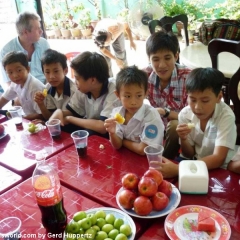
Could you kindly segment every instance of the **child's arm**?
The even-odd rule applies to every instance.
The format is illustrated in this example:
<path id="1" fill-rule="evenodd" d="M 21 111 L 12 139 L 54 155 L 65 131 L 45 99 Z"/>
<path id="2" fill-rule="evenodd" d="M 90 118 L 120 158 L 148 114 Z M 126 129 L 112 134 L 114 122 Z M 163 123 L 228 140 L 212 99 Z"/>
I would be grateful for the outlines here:
<path id="1" fill-rule="evenodd" d="M 167 118 L 170 120 L 178 120 L 178 112 L 172 111 L 171 110 Z M 159 114 L 160 114 L 161 117 L 163 117 L 166 113 L 165 109 L 161 108 L 155 108 L 157 109 Z"/>
<path id="2" fill-rule="evenodd" d="M 187 138 L 188 135 L 191 131 L 187 124 L 179 124 L 176 129 L 176 130 L 181 141 L 181 143 L 180 144 L 183 155 L 188 158 L 193 158 L 193 157 L 195 154 L 195 150 L 194 146 L 191 146 Z"/>
<path id="3" fill-rule="evenodd" d="M 214 149 L 214 150 L 213 154 L 202 158 L 203 159 L 198 159 L 204 161 L 206 164 L 208 169 L 212 169 L 221 167 L 221 166 L 224 162 L 227 156 L 229 149 L 229 148 L 222 146 L 216 146 Z"/>
<path id="4" fill-rule="evenodd" d="M 44 96 L 42 91 L 37 91 L 39 92 L 36 92 L 34 96 L 34 100 L 37 104 L 39 108 L 41 111 L 42 115 L 45 120 L 47 120 L 51 117 L 52 113 L 52 112 L 47 109 L 44 103 L 45 96 Z"/>
<path id="5" fill-rule="evenodd" d="M 126 139 L 123 139 L 123 146 L 136 153 L 140 155 L 145 155 L 144 148 L 147 146 L 149 146 L 143 142 L 134 142 L 130 140 Z"/>
<path id="6" fill-rule="evenodd" d="M 64 119 L 68 116 L 70 116 L 73 114 L 68 110 L 61 111 L 63 110 L 59 109 L 56 109 L 58 110 L 55 110 L 49 119 L 59 119 L 61 122 L 61 126 L 64 126 L 66 124 L 66 120 Z"/>
<path id="7" fill-rule="evenodd" d="M 113 55 L 108 49 L 104 48 L 100 48 L 100 50 L 103 54 L 111 59 L 115 60 L 117 65 L 118 65 L 119 68 L 123 68 L 124 66 L 124 62 Z"/>
<path id="8" fill-rule="evenodd" d="M 127 33 L 130 43 L 130 49 L 134 48 L 132 49 L 136 50 L 136 45 L 133 40 L 132 33 L 130 29 L 128 24 L 126 24 L 124 25 L 125 29 L 126 34 Z"/>
<path id="9" fill-rule="evenodd" d="M 240 174 L 240 159 L 236 161 L 233 161 L 231 160 L 228 165 L 227 169 L 233 172 Z"/>
<path id="10" fill-rule="evenodd" d="M 122 146 L 122 142 L 123 142 L 121 138 L 116 134 L 116 119 L 114 118 L 110 118 L 105 120 L 104 127 L 105 127 L 107 132 L 109 133 L 110 141 L 113 147 L 117 149 L 121 148 Z"/>
<path id="11" fill-rule="evenodd" d="M 4 98 L 5 97 L 0 97 L 0 109 L 2 109 L 2 107 L 6 105 L 6 104 L 10 101 Z"/>
<path id="12" fill-rule="evenodd" d="M 32 114 L 27 115 L 22 117 L 29 120 L 34 120 L 39 119 L 44 120 L 46 119 L 44 119 L 42 114 L 34 113 Z"/>

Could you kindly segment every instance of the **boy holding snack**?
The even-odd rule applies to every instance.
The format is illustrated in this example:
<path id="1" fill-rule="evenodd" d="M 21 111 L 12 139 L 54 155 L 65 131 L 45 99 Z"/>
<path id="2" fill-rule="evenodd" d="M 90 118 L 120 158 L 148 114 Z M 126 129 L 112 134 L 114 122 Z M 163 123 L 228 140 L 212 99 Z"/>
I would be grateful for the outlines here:
<path id="1" fill-rule="evenodd" d="M 189 105 L 182 109 L 178 116 L 179 120 L 179 124 L 177 127 L 177 132 L 179 136 L 183 157 L 195 160 L 200 160 L 205 162 L 208 169 L 212 169 L 221 167 L 226 168 L 234 153 L 236 138 L 236 132 L 235 117 L 233 111 L 228 105 L 221 101 L 222 95 L 222 85 L 224 81 L 224 75 L 218 70 L 210 68 L 195 68 L 189 75 L 186 82 L 186 88 L 188 95 L 188 103 Z M 178 174 L 178 165 L 166 159 L 164 159 L 160 170 L 165 178 L 177 176 Z M 189 123 L 193 123 L 193 125 L 188 126 Z"/>
<path id="2" fill-rule="evenodd" d="M 112 118 L 106 119 L 104 125 L 109 133 L 110 141 L 113 147 L 117 149 L 121 148 L 123 146 L 136 153 L 141 155 L 145 155 L 144 148 L 149 145 L 156 144 L 163 144 L 164 126 L 160 116 L 157 110 L 151 106 L 143 103 L 144 99 L 147 97 L 148 91 L 148 78 L 146 73 L 134 66 L 124 68 L 117 74 L 116 81 L 116 94 L 122 103 L 122 107 L 114 108 L 112 112 Z"/>
<path id="3" fill-rule="evenodd" d="M 58 109 L 66 110 L 66 106 L 70 99 L 77 90 L 76 85 L 73 81 L 69 79 L 66 75 L 68 71 L 67 63 L 67 59 L 65 55 L 55 50 L 49 49 L 44 52 L 43 58 L 42 56 L 41 60 L 42 68 L 47 81 L 46 87 L 43 92 L 36 92 L 34 99 L 38 105 L 41 111 L 42 115 L 45 120 L 48 120 L 54 111 Z"/>

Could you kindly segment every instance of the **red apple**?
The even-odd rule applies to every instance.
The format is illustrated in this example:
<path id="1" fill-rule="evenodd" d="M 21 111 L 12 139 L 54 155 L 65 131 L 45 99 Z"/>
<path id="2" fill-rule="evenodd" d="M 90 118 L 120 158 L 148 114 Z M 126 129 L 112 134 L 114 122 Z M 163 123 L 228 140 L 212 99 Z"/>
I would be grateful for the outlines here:
<path id="1" fill-rule="evenodd" d="M 121 206 L 126 209 L 132 209 L 133 207 L 134 200 L 137 198 L 137 194 L 130 190 L 126 189 L 125 189 L 123 190 L 122 190 L 118 197 L 118 200 Z"/>
<path id="2" fill-rule="evenodd" d="M 139 177 L 134 173 L 129 173 L 125 174 L 122 178 L 122 185 L 125 189 L 134 190 L 132 189 L 137 189 L 139 181 Z"/>
<path id="3" fill-rule="evenodd" d="M 161 192 L 157 192 L 152 198 L 151 200 L 153 205 L 153 209 L 157 211 L 159 211 L 167 207 L 168 203 L 169 203 L 169 199 L 165 193 Z"/>
<path id="4" fill-rule="evenodd" d="M 4 131 L 4 127 L 1 123 L 0 125 L 0 135 L 3 135 Z"/>
<path id="5" fill-rule="evenodd" d="M 151 202 L 149 198 L 144 196 L 140 196 L 136 198 L 134 202 L 134 210 L 138 215 L 145 216 L 147 215 L 152 211 L 153 207 Z"/>
<path id="6" fill-rule="evenodd" d="M 144 177 L 150 177 L 154 179 L 156 181 L 157 185 L 160 185 L 163 179 L 162 173 L 155 169 L 151 168 L 144 173 Z"/>
<path id="7" fill-rule="evenodd" d="M 157 192 L 158 186 L 154 179 L 153 179 L 149 177 L 142 177 L 140 181 L 139 180 L 138 189 L 140 195 L 150 197 L 152 196 Z"/>
<path id="8" fill-rule="evenodd" d="M 166 194 L 168 198 L 170 198 L 172 191 L 172 187 L 171 183 L 165 180 L 161 181 L 163 182 L 158 186 L 158 192 L 162 192 Z"/>

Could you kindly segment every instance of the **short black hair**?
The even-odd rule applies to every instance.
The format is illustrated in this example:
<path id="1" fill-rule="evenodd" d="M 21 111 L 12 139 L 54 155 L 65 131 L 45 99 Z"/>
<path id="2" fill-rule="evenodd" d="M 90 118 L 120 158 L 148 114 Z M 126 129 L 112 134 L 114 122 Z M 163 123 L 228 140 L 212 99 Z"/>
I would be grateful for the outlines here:
<path id="1" fill-rule="evenodd" d="M 161 30 L 150 35 L 146 42 L 146 52 L 148 57 L 150 57 L 151 54 L 154 54 L 160 50 L 167 50 L 171 51 L 175 56 L 179 50 L 179 43 L 177 38 L 175 34 L 171 32 L 166 32 L 165 30 Z"/>
<path id="2" fill-rule="evenodd" d="M 108 81 L 109 75 L 109 70 L 108 65 L 106 60 L 103 56 L 96 52 L 85 51 L 80 54 L 77 55 L 71 62 L 70 67 L 86 80 L 90 78 L 91 77 L 96 77 L 99 82 L 103 83 L 107 81 Z"/>
<path id="3" fill-rule="evenodd" d="M 20 63 L 27 69 L 29 67 L 27 55 L 24 53 L 20 51 L 10 51 L 12 52 L 7 53 L 2 60 L 2 64 L 4 68 L 4 70 L 6 66 L 10 64 L 19 62 Z"/>
<path id="4" fill-rule="evenodd" d="M 129 85 L 136 84 L 144 88 L 145 92 L 147 92 L 148 88 L 148 77 L 146 73 L 142 70 L 138 69 L 135 65 L 133 66 L 125 67 L 119 71 L 116 77 L 116 90 L 119 94 L 120 90 L 120 88 L 125 85 Z"/>
<path id="5" fill-rule="evenodd" d="M 216 69 L 212 68 L 194 68 L 189 74 L 186 80 L 186 88 L 187 92 L 201 91 L 202 92 L 207 89 L 211 89 L 217 97 L 220 92 L 222 88 L 225 78 L 223 74 L 223 73 Z"/>
<path id="6" fill-rule="evenodd" d="M 51 49 L 46 49 L 41 59 L 42 71 L 43 69 L 43 65 L 48 64 L 56 63 L 60 63 L 63 69 L 66 69 L 67 67 L 67 57 L 63 54 L 55 50 Z"/>
<path id="7" fill-rule="evenodd" d="M 103 30 L 99 30 L 96 35 L 94 41 L 94 42 L 98 47 L 103 48 L 106 40 L 107 40 L 108 32 L 106 30 L 102 29 Z"/>

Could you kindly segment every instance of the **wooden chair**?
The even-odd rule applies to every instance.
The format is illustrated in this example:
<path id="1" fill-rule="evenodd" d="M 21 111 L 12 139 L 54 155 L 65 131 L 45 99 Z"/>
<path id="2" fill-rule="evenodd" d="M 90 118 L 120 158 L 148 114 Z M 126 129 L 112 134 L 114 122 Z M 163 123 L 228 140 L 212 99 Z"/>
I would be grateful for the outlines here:
<path id="1" fill-rule="evenodd" d="M 74 79 L 74 72 L 70 67 L 70 63 L 74 57 L 78 55 L 79 54 L 81 53 L 79 52 L 68 52 L 70 53 L 66 53 L 65 56 L 67 57 L 67 61 L 68 67 L 71 69 L 69 69 L 71 74 L 69 75 L 68 73 L 68 77 L 71 77 L 69 78 Z"/>
<path id="2" fill-rule="evenodd" d="M 218 69 L 218 54 L 222 52 L 229 52 L 236 55 L 236 56 L 240 57 L 240 55 L 238 51 L 239 45 L 239 41 L 228 40 L 220 38 L 215 38 L 210 41 L 208 45 L 208 52 L 209 52 L 212 64 L 212 67 Z M 230 82 L 229 78 L 225 78 L 225 81 L 223 85 L 223 94 L 225 103 L 230 104 L 229 90 L 229 82 Z M 228 61 L 227 58 L 226 61 Z"/>
<path id="3" fill-rule="evenodd" d="M 181 14 L 173 17 L 165 16 L 158 20 L 153 20 L 148 23 L 149 29 L 151 34 L 155 32 L 156 31 L 156 27 L 158 26 L 163 29 L 167 31 L 167 32 L 172 31 L 172 27 L 174 23 L 178 22 L 178 21 L 183 23 L 184 27 L 185 36 L 185 40 L 186 46 L 189 46 L 189 40 L 187 26 L 188 28 L 188 18 L 186 14 Z"/>
<path id="4" fill-rule="evenodd" d="M 236 118 L 237 132 L 237 139 L 236 144 L 240 146 L 240 84 L 239 86 L 240 78 L 240 65 L 239 67 L 232 77 L 230 79 L 226 79 L 225 86 L 226 96 L 228 102 L 232 101 L 233 105 L 233 110 Z M 217 57 L 220 52 L 229 52 L 236 55 L 236 56 L 240 58 L 240 41 L 236 41 L 217 38 L 216 39 L 212 39 L 209 43 L 208 48 L 212 62 L 213 69 L 218 67 L 218 61 Z"/>

